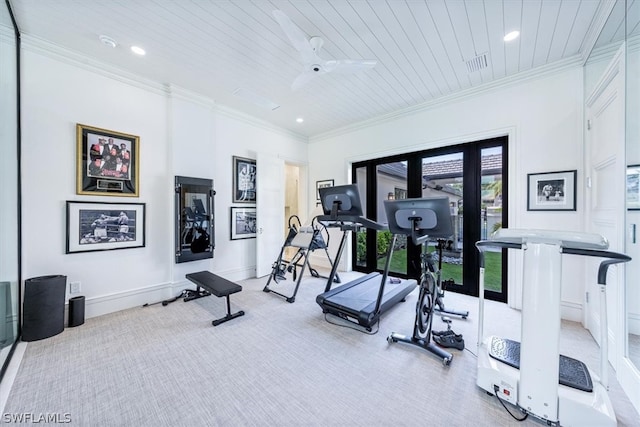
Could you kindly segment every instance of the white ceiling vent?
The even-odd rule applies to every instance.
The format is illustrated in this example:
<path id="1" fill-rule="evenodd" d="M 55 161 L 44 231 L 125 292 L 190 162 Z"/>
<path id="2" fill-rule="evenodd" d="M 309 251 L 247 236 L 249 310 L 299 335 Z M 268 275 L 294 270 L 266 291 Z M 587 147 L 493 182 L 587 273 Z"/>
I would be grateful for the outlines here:
<path id="1" fill-rule="evenodd" d="M 466 62 L 468 73 L 471 73 L 488 67 L 488 60 L 487 55 L 488 54 L 484 53 L 473 58 L 467 61 Z"/>

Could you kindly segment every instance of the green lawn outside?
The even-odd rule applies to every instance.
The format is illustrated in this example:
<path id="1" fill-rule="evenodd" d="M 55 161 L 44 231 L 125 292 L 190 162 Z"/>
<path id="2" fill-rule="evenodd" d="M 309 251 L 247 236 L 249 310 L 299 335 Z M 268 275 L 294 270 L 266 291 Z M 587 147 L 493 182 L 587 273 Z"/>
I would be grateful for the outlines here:
<path id="1" fill-rule="evenodd" d="M 501 252 L 485 252 L 485 288 L 492 291 L 501 292 L 501 268 L 502 256 Z M 462 283 L 462 265 L 442 263 L 442 280 L 453 279 L 458 284 Z M 406 273 L 406 249 L 394 251 L 390 267 L 390 272 Z M 384 257 L 378 260 L 378 269 L 383 270 L 386 259 Z"/>

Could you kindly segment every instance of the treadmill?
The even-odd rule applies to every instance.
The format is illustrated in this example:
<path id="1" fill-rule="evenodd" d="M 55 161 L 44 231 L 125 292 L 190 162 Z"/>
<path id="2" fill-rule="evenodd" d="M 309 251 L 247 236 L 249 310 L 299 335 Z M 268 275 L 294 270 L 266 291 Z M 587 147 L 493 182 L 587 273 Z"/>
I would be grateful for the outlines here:
<path id="1" fill-rule="evenodd" d="M 363 214 L 359 193 L 356 184 L 319 188 L 320 197 L 324 214 L 316 218 L 328 227 L 335 227 L 340 229 L 343 233 L 341 241 L 324 292 L 316 297 L 316 301 L 325 313 L 331 314 L 358 325 L 370 332 L 382 314 L 399 302 L 404 301 L 407 295 L 413 291 L 417 285 L 416 280 L 389 277 L 388 273 L 396 239 L 395 233 L 389 247 L 383 273 L 373 272 L 332 289 L 339 262 L 350 232 L 356 232 L 363 228 L 375 230 L 386 230 L 387 226 L 365 218 Z"/>

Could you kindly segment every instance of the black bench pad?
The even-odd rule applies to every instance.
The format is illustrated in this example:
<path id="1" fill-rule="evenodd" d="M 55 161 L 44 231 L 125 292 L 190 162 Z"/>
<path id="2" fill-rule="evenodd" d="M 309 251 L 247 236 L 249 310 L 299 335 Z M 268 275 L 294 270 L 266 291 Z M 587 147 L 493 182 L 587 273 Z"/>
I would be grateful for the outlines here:
<path id="1" fill-rule="evenodd" d="M 212 321 L 212 325 L 216 326 L 227 321 L 245 314 L 243 310 L 232 314 L 230 310 L 229 294 L 240 292 L 243 288 L 239 285 L 227 280 L 208 271 L 201 271 L 199 272 L 186 274 L 186 278 L 197 285 L 198 287 L 206 290 L 208 294 L 200 294 L 195 298 L 212 294 L 218 297 L 226 297 L 227 313 L 224 317 Z M 188 301 L 186 297 L 184 301 Z"/>
<path id="2" fill-rule="evenodd" d="M 227 280 L 208 271 L 201 271 L 194 273 L 190 273 L 186 275 L 186 278 L 201 287 L 218 297 L 228 296 L 233 293 L 240 292 L 243 288 L 239 285 Z"/>

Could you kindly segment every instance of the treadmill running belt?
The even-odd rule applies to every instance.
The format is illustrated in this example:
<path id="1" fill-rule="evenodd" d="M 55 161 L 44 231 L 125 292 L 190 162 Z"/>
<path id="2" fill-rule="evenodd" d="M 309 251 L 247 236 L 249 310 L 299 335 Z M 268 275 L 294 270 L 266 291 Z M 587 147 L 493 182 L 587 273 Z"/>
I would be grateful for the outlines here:
<path id="1" fill-rule="evenodd" d="M 593 384 L 588 369 L 584 363 L 575 359 L 560 355 L 559 362 L 559 383 L 563 385 L 587 392 L 593 392 Z M 489 353 L 491 357 L 514 368 L 520 369 L 520 342 L 493 336 Z"/>
<path id="2" fill-rule="evenodd" d="M 343 314 L 358 319 L 358 323 L 363 326 L 371 326 L 377 318 L 374 313 L 382 278 L 380 273 L 371 273 L 317 296 L 316 301 L 325 311 L 339 316 Z M 380 308 L 380 313 L 385 311 L 406 297 L 416 286 L 416 280 L 402 280 L 398 283 L 391 283 L 387 278 Z"/>

